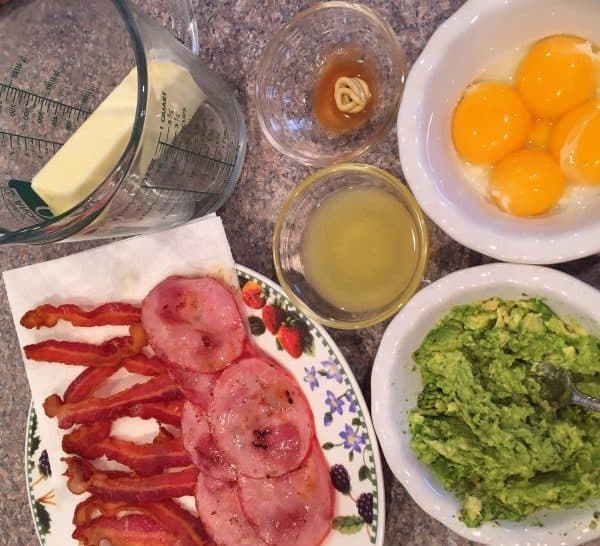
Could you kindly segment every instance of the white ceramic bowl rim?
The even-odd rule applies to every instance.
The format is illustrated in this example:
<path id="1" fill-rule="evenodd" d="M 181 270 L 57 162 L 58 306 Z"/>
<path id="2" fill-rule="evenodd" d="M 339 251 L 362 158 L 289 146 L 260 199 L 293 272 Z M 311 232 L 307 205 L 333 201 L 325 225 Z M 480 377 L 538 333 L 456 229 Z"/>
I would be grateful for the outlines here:
<path id="1" fill-rule="evenodd" d="M 428 159 L 424 144 L 427 139 L 418 117 L 427 114 L 422 109 L 424 98 L 424 90 L 428 88 L 429 79 L 440 63 L 445 51 L 477 22 L 481 15 L 495 9 L 511 10 L 520 0 L 469 0 L 457 12 L 438 28 L 413 66 L 408 76 L 397 120 L 397 128 L 400 159 L 405 177 L 417 200 L 427 215 L 450 236 L 461 244 L 484 254 L 503 261 L 536 264 L 546 264 L 557 263 L 585 257 L 600 251 L 600 222 L 589 224 L 576 230 L 566 230 L 555 235 L 531 235 L 516 229 L 511 232 L 502 231 L 483 223 L 444 196 L 428 167 Z"/>
<path id="2" fill-rule="evenodd" d="M 398 386 L 394 386 L 395 370 L 402 369 L 418 378 L 420 373 L 415 370 L 410 356 L 423 340 L 414 330 L 420 328 L 427 332 L 444 313 L 457 304 L 497 295 L 504 297 L 508 290 L 516 297 L 522 293 L 555 299 L 548 302 L 559 315 L 568 318 L 574 314 L 592 333 L 600 334 L 600 291 L 565 273 L 541 266 L 510 264 L 490 264 L 458 271 L 446 276 L 418 292 L 396 316 L 385 331 L 372 370 L 371 382 L 373 423 L 385 457 L 393 473 L 420 507 L 455 532 L 470 540 L 496 545 L 564 546 L 578 544 L 600 537 L 600 525 L 597 530 L 584 529 L 591 519 L 593 511 L 600 509 L 600 501 L 594 501 L 594 508 L 576 509 L 551 514 L 545 527 L 524 523 L 485 524 L 478 528 L 468 528 L 457 517 L 458 504 L 453 495 L 443 489 L 431 471 L 416 458 L 409 446 L 410 437 L 406 429 L 405 409 L 414 407 L 415 400 L 411 400 L 408 391 L 413 391 L 414 398 L 422 385 Z M 581 525 L 574 531 L 575 521 Z"/>

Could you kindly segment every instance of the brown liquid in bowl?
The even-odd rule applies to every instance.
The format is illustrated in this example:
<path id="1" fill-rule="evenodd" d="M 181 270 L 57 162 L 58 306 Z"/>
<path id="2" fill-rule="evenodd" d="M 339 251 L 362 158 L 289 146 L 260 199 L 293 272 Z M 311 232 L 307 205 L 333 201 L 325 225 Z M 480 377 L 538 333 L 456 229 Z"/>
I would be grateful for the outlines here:
<path id="1" fill-rule="evenodd" d="M 378 92 L 375 60 L 356 46 L 350 46 L 343 48 L 339 48 L 327 56 L 323 65 L 317 76 L 313 92 L 312 100 L 314 114 L 321 127 L 327 132 L 333 134 L 342 134 L 360 128 L 367 120 L 377 99 Z M 360 77 L 366 82 L 369 88 L 371 95 L 364 110 L 355 114 L 342 112 L 337 107 L 334 95 L 335 83 L 341 77 Z"/>

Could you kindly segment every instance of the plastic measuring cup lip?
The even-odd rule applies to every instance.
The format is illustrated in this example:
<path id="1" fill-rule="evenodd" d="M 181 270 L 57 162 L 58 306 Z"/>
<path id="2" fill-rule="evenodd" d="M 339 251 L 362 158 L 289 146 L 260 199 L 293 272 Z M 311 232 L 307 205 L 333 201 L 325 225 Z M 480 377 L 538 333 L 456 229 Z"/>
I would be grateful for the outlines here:
<path id="1" fill-rule="evenodd" d="M 52 218 L 27 227 L 9 232 L 0 233 L 0 244 L 57 242 L 70 236 L 91 223 L 100 215 L 120 186 L 129 170 L 142 135 L 145 119 L 145 111 L 148 93 L 148 78 L 147 59 L 140 30 L 129 4 L 128 0 L 111 0 L 117 12 L 121 17 L 129 33 L 135 57 L 137 73 L 137 97 L 134 124 L 126 147 L 111 171 L 105 178 L 86 199 L 68 210 Z"/>

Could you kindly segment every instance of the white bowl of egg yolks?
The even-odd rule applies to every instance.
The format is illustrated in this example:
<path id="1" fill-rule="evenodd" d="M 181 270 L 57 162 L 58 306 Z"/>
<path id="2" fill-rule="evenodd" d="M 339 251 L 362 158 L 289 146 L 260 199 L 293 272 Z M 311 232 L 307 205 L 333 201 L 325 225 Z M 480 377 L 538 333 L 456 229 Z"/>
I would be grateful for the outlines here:
<path id="1" fill-rule="evenodd" d="M 558 203 L 543 214 L 524 217 L 501 210 L 501 204 L 513 196 L 502 195 L 494 202 L 490 188 L 490 166 L 469 165 L 459 157 L 453 138 L 453 117 L 457 105 L 472 82 L 501 82 L 516 86 L 516 74 L 520 63 L 533 44 L 546 37 L 557 35 L 575 36 L 600 46 L 600 2 L 595 0 L 469 0 L 435 32 L 408 76 L 397 122 L 400 158 L 405 176 L 418 202 L 429 217 L 450 236 L 463 245 L 499 260 L 522 263 L 547 264 L 568 261 L 600 252 L 600 184 L 571 184 L 568 180 Z M 533 190 L 514 197 L 521 199 L 525 211 L 535 210 L 539 202 L 550 198 L 544 192 L 552 192 L 553 181 L 543 168 L 536 175 L 540 184 Z M 506 160 L 496 175 L 504 174 L 509 193 L 512 181 L 519 179 L 519 169 Z M 593 99 L 600 99 L 600 54 L 593 60 L 597 86 Z M 588 85 L 568 76 L 570 93 L 581 94 L 581 86 Z M 537 126 L 536 113 L 532 113 L 532 127 Z M 535 131 L 545 133 L 544 124 Z M 549 121 L 549 125 L 556 124 L 560 118 Z M 550 74 L 560 80 L 563 74 Z M 600 153 L 600 132 L 598 132 L 598 149 Z M 540 103 L 539 110 L 548 106 Z"/>

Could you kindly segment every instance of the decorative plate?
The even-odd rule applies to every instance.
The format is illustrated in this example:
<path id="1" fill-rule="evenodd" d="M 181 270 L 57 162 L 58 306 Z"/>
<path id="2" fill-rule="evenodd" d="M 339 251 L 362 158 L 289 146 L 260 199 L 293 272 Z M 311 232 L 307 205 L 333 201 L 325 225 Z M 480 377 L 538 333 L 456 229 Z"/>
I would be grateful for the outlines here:
<path id="1" fill-rule="evenodd" d="M 378 447 L 366 404 L 350 368 L 339 350 L 324 329 L 307 318 L 294 307 L 278 286 L 268 279 L 243 266 L 236 266 L 237 274 L 253 338 L 256 344 L 288 368 L 302 387 L 314 413 L 317 435 L 330 465 L 341 465 L 345 471 L 338 467 L 338 473 L 349 479 L 350 487 L 349 492 L 338 479 L 338 487 L 348 492 L 336 491 L 334 529 L 324 543 L 325 546 L 363 546 L 367 544 L 383 546 L 385 525 L 384 487 Z M 71 513 L 65 518 L 53 486 L 53 480 L 66 480 L 58 469 L 50 467 L 48 452 L 50 441 L 38 430 L 36 413 L 32 405 L 29 410 L 25 449 L 26 480 L 31 511 L 40 543 L 45 546 L 65 546 L 73 530 L 70 521 Z M 269 310 L 276 308 L 286 327 L 275 336 L 269 329 Z"/>

